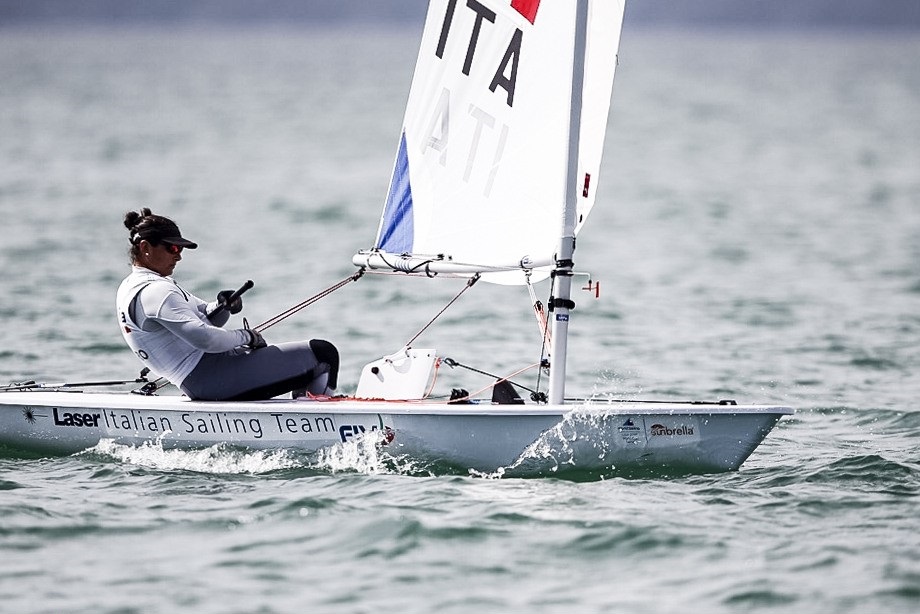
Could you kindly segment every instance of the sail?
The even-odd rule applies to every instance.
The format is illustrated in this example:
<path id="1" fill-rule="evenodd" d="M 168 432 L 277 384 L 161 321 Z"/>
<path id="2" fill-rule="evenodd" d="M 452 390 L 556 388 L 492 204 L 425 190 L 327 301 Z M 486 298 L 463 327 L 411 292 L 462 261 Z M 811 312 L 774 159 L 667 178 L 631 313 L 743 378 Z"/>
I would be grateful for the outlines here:
<path id="1" fill-rule="evenodd" d="M 581 105 L 581 124 L 578 144 L 576 233 L 582 226 L 595 200 L 624 6 L 624 0 L 590 1 L 582 91 L 572 92 L 577 0 L 432 0 L 429 7 L 390 186 L 374 248 L 387 254 L 442 255 L 452 262 L 470 265 L 470 271 L 486 271 L 508 267 L 527 268 L 551 265 L 562 231 L 566 194 L 572 104 Z M 519 273 L 512 279 L 500 276 L 492 280 L 522 284 L 524 277 Z"/>

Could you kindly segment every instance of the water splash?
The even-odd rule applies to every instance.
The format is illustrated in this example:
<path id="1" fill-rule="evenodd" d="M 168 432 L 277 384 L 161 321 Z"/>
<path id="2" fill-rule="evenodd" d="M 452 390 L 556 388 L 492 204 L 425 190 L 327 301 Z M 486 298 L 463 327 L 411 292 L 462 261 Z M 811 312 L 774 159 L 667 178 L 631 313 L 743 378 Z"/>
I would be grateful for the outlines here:
<path id="1" fill-rule="evenodd" d="M 327 474 L 352 473 L 368 475 L 389 474 L 394 475 L 431 476 L 444 473 L 435 462 L 399 454 L 386 446 L 386 433 L 370 432 L 347 442 L 333 445 L 310 454 L 282 449 L 266 450 L 254 450 L 234 447 L 225 443 L 199 449 L 185 449 L 165 448 L 160 439 L 136 445 L 120 444 L 111 439 L 103 439 L 95 446 L 83 451 L 78 455 L 94 455 L 149 469 L 167 471 L 185 471 L 209 474 L 237 475 L 241 474 L 258 475 L 290 469 L 305 469 Z"/>
<path id="2" fill-rule="evenodd" d="M 301 466 L 301 462 L 284 450 L 243 450 L 234 448 L 225 444 L 218 444 L 207 448 L 190 450 L 164 448 L 161 441 L 145 442 L 139 445 L 130 445 L 120 444 L 110 439 L 104 439 L 95 446 L 81 453 L 101 455 L 118 461 L 151 469 L 171 471 L 188 471 L 213 474 L 261 474 Z"/>
<path id="3" fill-rule="evenodd" d="M 321 471 L 334 473 L 351 472 L 368 475 L 389 474 L 412 475 L 433 475 L 432 470 L 424 460 L 410 458 L 408 455 L 399 455 L 388 445 L 388 435 L 382 431 L 370 431 L 346 442 L 318 450 L 312 463 L 311 468 Z"/>
<path id="4" fill-rule="evenodd" d="M 313 468 L 334 473 L 350 471 L 369 475 L 387 473 L 378 445 L 382 440 L 376 436 L 374 431 L 342 443 L 317 451 L 313 466 Z"/>

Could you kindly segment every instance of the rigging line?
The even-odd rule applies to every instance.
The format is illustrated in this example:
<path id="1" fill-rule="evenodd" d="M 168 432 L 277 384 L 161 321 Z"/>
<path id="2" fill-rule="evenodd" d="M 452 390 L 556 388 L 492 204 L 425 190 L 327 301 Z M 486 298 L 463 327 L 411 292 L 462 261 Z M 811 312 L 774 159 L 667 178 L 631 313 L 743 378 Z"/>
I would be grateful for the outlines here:
<path id="1" fill-rule="evenodd" d="M 538 392 L 524 385 L 516 383 L 509 379 L 529 369 L 539 365 L 540 363 L 527 366 L 507 376 L 503 377 L 460 363 L 449 357 L 443 359 L 444 363 L 451 367 L 460 367 L 485 376 L 498 380 L 490 386 L 496 385 L 501 381 L 509 381 L 512 385 L 532 393 Z"/>
<path id="2" fill-rule="evenodd" d="M 265 321 L 254 328 L 256 331 L 261 332 L 280 322 L 343 287 L 349 283 L 356 281 L 362 277 L 364 273 L 363 267 L 356 273 L 350 276 L 296 305 Z"/>
<path id="3" fill-rule="evenodd" d="M 550 339 L 549 328 L 549 323 L 547 320 L 546 324 L 547 328 L 546 331 L 548 333 L 544 335 L 540 355 L 540 364 L 541 368 L 538 371 L 536 387 L 538 391 L 540 388 L 541 380 L 545 365 L 547 364 L 546 352 L 547 348 L 547 343 Z M 555 285 L 556 279 L 555 270 L 551 274 L 551 281 L 549 290 L 550 294 L 547 303 L 550 312 L 554 311 L 552 302 L 555 292 Z"/>
<path id="4" fill-rule="evenodd" d="M 436 276 L 436 273 L 432 273 L 428 267 L 432 262 L 444 261 L 444 256 L 440 255 L 433 257 L 424 259 L 417 264 L 411 267 L 406 266 L 402 267 L 395 263 L 389 262 L 383 252 L 378 252 L 376 255 L 388 266 L 395 272 L 405 273 L 410 275 L 415 274 L 424 269 L 425 275 L 430 278 Z M 399 257 L 408 257 L 412 254 L 403 254 Z"/>
<path id="5" fill-rule="evenodd" d="M 430 384 L 422 399 L 428 399 L 433 391 L 438 378 L 438 375 L 442 361 L 440 358 L 437 358 L 434 365 L 434 373 Z"/>
<path id="6" fill-rule="evenodd" d="M 541 335 L 541 346 L 539 367 L 536 384 L 536 390 L 526 389 L 531 392 L 531 396 L 536 400 L 536 397 L 543 393 L 539 393 L 543 368 L 546 364 L 545 355 L 547 344 L 551 342 L 551 333 L 545 307 L 537 298 L 535 290 L 531 281 L 531 276 L 528 272 L 526 275 L 526 284 L 530 296 L 531 302 Z"/>
<path id="7" fill-rule="evenodd" d="M 543 303 L 538 300 L 536 296 L 535 290 L 531 282 L 530 271 L 526 275 L 526 283 L 534 313 L 544 343 L 550 339 L 550 333 L 546 316 L 546 312 Z"/>
<path id="8" fill-rule="evenodd" d="M 532 368 L 540 366 L 539 364 L 532 364 L 524 367 L 504 377 L 498 378 L 497 380 L 478 390 L 465 396 L 451 400 L 455 402 L 460 401 L 466 401 L 496 386 L 501 383 L 506 381 L 514 385 L 531 392 L 535 391 L 511 381 L 511 378 L 516 376 Z M 468 366 L 457 363 L 457 365 L 492 377 L 498 377 Z M 450 366 L 450 363 L 446 363 Z"/>
<path id="9" fill-rule="evenodd" d="M 446 305 L 420 330 L 405 344 L 405 347 L 411 347 L 411 344 L 420 336 L 451 306 L 470 288 L 479 280 L 480 275 L 477 273 L 467 281 L 467 283 L 455 297 Z"/>

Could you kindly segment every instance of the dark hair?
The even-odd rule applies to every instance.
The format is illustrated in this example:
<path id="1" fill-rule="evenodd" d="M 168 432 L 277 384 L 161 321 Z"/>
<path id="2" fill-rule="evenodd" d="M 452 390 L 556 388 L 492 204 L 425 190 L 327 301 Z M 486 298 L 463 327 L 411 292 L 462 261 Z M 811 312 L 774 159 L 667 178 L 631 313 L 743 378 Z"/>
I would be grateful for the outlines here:
<path id="1" fill-rule="evenodd" d="M 131 246 L 129 253 L 132 261 L 136 261 L 140 255 L 140 242 L 145 239 L 155 246 L 161 243 L 175 244 L 192 249 L 196 248 L 197 244 L 182 237 L 178 227 L 172 220 L 163 216 L 153 214 L 149 208 L 143 208 L 139 211 L 132 211 L 125 213 L 124 224 L 129 231 L 129 239 Z"/>

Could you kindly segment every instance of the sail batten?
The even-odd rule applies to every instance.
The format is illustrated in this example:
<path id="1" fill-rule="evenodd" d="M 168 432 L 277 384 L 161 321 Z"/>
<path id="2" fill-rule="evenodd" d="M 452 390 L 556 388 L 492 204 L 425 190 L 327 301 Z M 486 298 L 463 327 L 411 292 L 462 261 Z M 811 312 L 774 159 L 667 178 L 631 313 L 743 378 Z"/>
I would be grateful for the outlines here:
<path id="1" fill-rule="evenodd" d="M 623 0 L 597 0 L 590 3 L 584 82 L 577 93 L 582 105 L 577 160 L 569 155 L 572 69 L 577 0 L 501 0 L 431 0 L 408 101 L 394 170 L 374 248 L 389 254 L 447 254 L 453 262 L 477 263 L 484 271 L 514 263 L 551 260 L 565 231 L 563 223 L 566 206 L 575 208 L 567 235 L 580 230 L 595 198 L 623 7 Z M 487 281 L 522 283 L 523 276 L 486 276 Z"/>

